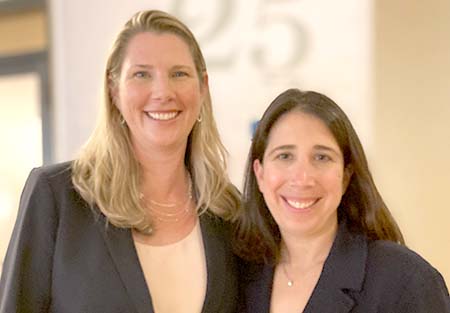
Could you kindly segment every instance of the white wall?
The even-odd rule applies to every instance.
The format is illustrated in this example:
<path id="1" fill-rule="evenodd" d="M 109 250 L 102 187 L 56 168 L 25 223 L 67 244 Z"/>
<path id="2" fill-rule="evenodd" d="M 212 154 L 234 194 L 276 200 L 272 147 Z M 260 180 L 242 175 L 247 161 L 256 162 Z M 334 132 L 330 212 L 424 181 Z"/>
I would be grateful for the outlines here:
<path id="1" fill-rule="evenodd" d="M 175 14 L 191 28 L 199 40 L 207 62 L 215 114 L 223 140 L 230 153 L 230 176 L 237 186 L 241 187 L 242 173 L 250 142 L 251 124 L 258 118 L 274 97 L 287 88 L 294 87 L 322 91 L 337 101 L 351 117 L 368 150 L 371 145 L 372 61 L 372 1 L 348 0 L 344 2 L 329 0 L 278 1 L 272 0 L 215 0 L 207 1 L 195 0 L 149 1 L 89 0 L 71 1 L 51 0 L 52 67 L 55 114 L 55 144 L 57 161 L 72 159 L 92 131 L 100 101 L 101 80 L 107 52 L 116 33 L 124 22 L 136 11 L 142 9 L 163 9 Z"/>

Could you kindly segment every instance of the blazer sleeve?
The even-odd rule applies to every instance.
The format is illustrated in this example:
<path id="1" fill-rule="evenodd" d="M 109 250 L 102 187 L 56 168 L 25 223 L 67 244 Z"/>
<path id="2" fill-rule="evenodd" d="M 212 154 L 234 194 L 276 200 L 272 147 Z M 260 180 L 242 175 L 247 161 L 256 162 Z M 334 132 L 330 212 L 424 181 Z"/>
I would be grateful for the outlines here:
<path id="1" fill-rule="evenodd" d="M 440 273 L 431 266 L 424 266 L 422 267 L 418 267 L 405 284 L 403 290 L 398 299 L 395 312 L 422 313 L 450 313 L 450 300 L 449 293 L 444 280 Z"/>
<path id="2" fill-rule="evenodd" d="M 7 313 L 19 312 L 23 313 L 32 312 L 48 312 L 51 300 L 52 266 L 58 220 L 56 203 L 53 190 L 46 175 L 42 169 L 33 169 L 29 176 L 22 193 L 16 221 L 5 259 L 0 284 L 0 313 Z"/>

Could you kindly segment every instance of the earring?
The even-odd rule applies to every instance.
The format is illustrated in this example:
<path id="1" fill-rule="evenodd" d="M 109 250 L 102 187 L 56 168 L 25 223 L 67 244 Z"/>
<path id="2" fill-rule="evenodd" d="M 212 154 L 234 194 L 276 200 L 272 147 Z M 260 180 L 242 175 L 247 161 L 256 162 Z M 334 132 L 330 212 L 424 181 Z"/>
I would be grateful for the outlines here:
<path id="1" fill-rule="evenodd" d="M 120 117 L 120 123 L 121 125 L 125 125 L 126 122 L 122 114 Z"/>
<path id="2" fill-rule="evenodd" d="M 202 122 L 202 116 L 200 113 L 199 116 L 197 118 L 197 122 L 200 122 L 198 123 Z"/>

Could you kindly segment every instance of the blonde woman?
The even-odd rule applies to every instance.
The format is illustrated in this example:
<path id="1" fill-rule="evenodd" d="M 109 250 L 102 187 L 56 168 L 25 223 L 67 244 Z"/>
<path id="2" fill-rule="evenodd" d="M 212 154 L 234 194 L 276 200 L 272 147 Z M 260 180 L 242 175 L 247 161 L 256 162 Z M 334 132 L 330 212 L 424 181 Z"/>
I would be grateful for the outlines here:
<path id="1" fill-rule="evenodd" d="M 4 265 L 0 288 L 0 312 L 154 312 L 158 313 L 195 312 L 235 312 L 237 300 L 236 264 L 229 245 L 227 220 L 231 218 L 239 205 L 239 193 L 227 178 L 224 148 L 221 143 L 213 116 L 205 62 L 197 42 L 187 27 L 174 17 L 161 11 L 145 11 L 134 14 L 118 35 L 108 59 L 104 78 L 105 99 L 100 119 L 93 134 L 75 161 L 32 170 L 23 192 L 17 220 Z"/>

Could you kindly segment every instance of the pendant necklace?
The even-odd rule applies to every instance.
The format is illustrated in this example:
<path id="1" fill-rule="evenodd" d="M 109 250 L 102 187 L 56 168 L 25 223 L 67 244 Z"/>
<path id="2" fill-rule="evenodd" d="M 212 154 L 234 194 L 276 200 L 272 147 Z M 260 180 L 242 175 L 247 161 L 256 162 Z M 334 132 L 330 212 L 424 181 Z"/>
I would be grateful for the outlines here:
<path id="1" fill-rule="evenodd" d="M 285 275 L 287 279 L 287 285 L 288 287 L 292 287 L 294 284 L 294 280 L 290 278 L 290 274 L 289 276 L 286 268 L 286 263 L 282 263 L 282 268 Z"/>

